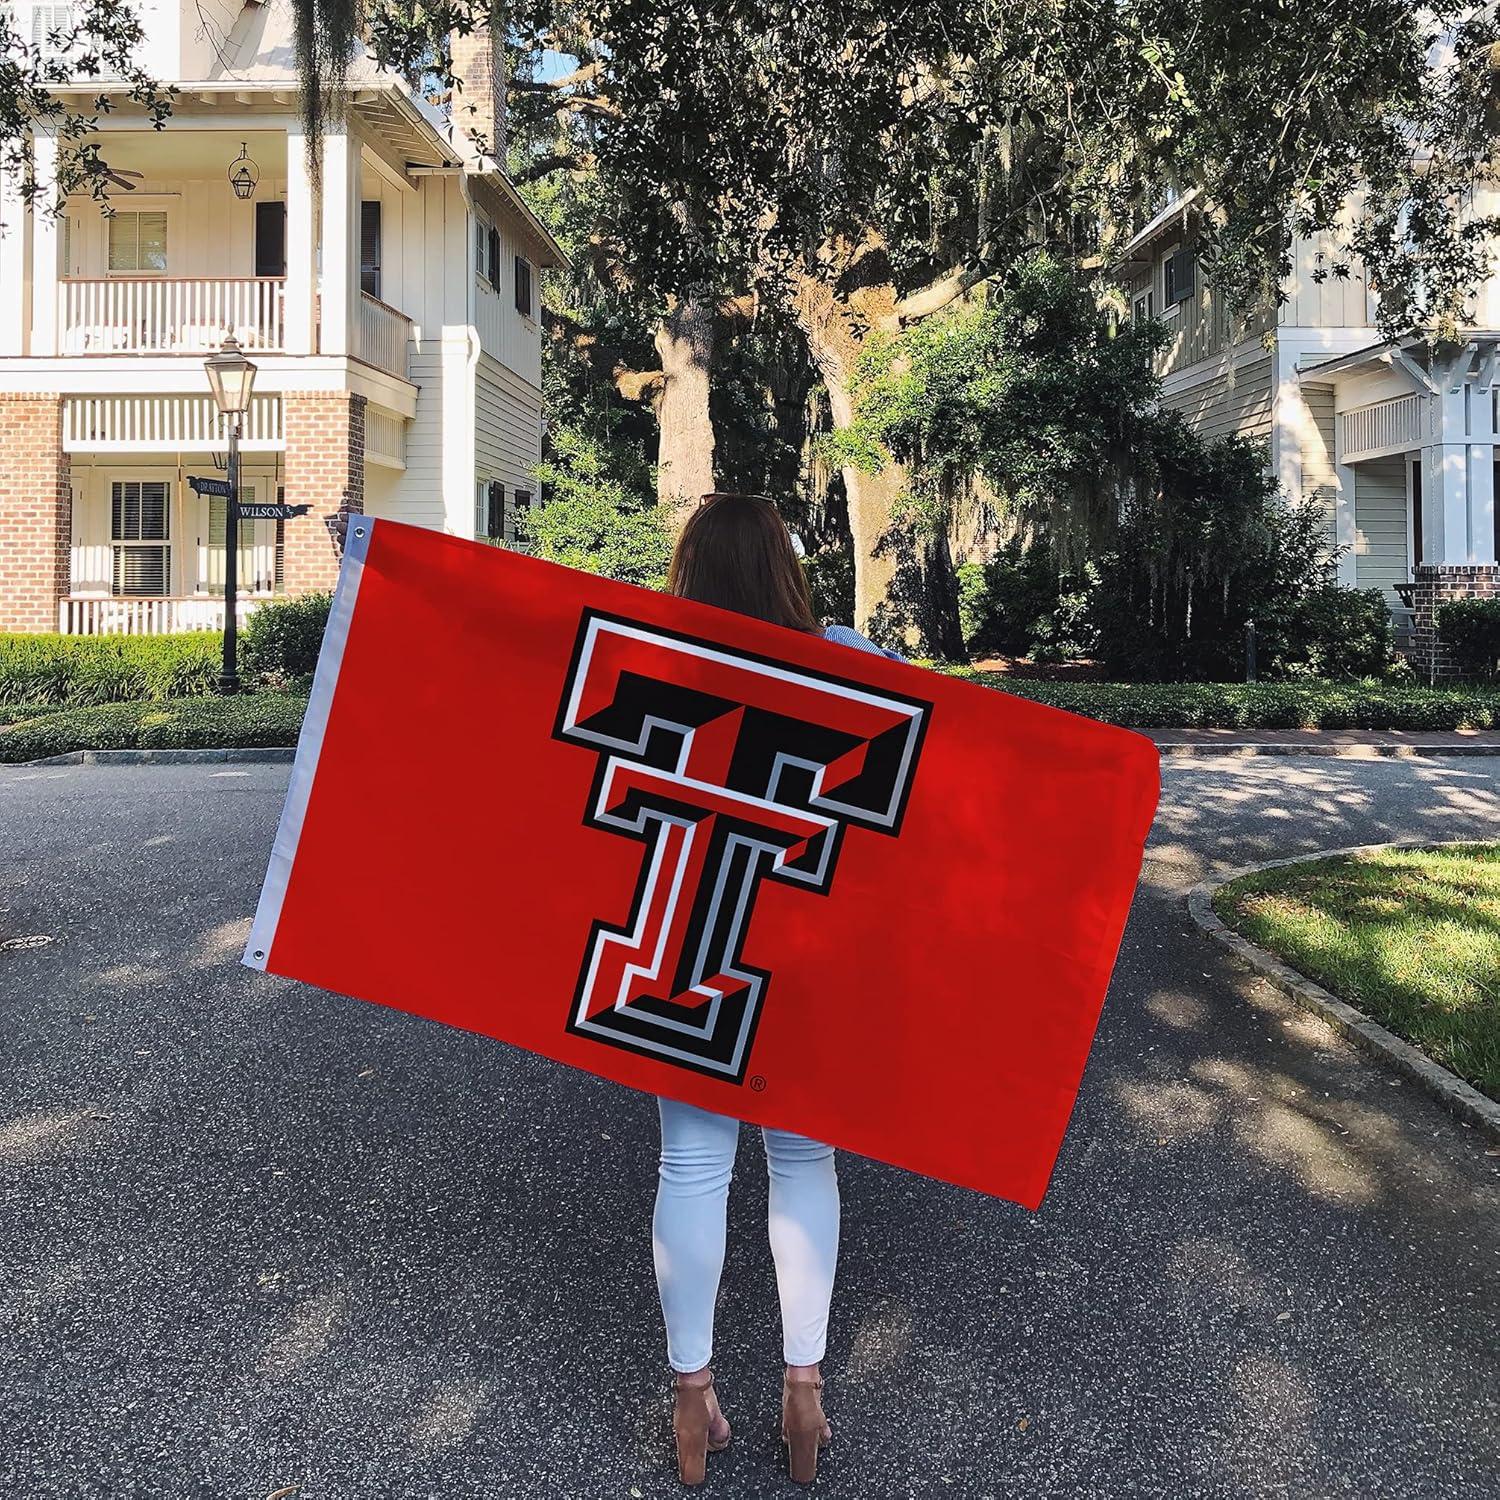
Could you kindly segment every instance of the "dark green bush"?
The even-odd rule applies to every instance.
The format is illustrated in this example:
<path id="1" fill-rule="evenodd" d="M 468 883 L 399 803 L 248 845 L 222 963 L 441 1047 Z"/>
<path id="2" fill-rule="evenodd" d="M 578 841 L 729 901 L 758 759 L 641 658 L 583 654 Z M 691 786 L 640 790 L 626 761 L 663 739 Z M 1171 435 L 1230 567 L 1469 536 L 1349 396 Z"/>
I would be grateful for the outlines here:
<path id="1" fill-rule="evenodd" d="M 1025 656 L 1037 661 L 1061 661 L 1089 655 L 1095 644 L 1096 632 L 1088 616 L 1090 591 L 1098 576 L 1088 564 L 1080 577 L 1060 571 L 1051 547 L 1010 541 L 985 563 L 968 563 L 959 568 L 960 618 L 966 644 L 972 656 L 992 655 Z"/>
<path id="2" fill-rule="evenodd" d="M 213 691 L 220 664 L 221 636 L 214 631 L 165 636 L 96 636 L 0 634 L 0 705 L 16 707 L 77 706 L 208 694 Z"/>
<path id="3" fill-rule="evenodd" d="M 1280 602 L 1256 618 L 1258 670 L 1264 676 L 1286 678 L 1308 677 L 1329 679 L 1383 677 L 1395 663 L 1395 637 L 1388 604 L 1380 589 L 1348 589 L 1329 581 L 1309 588 L 1306 592 Z"/>
<path id="4" fill-rule="evenodd" d="M 0 762 L 16 763 L 82 750 L 180 748 L 242 748 L 295 746 L 307 699 L 272 693 L 227 697 L 199 697 L 157 702 L 119 703 L 56 711 L 0 731 Z"/>
<path id="5" fill-rule="evenodd" d="M 1112 683 L 1031 681 L 961 668 L 957 674 L 1019 696 L 1106 722 L 1133 728 L 1329 729 L 1480 730 L 1500 728 L 1500 689 L 1437 689 L 1377 682 L 1319 681 L 1236 683 Z"/>
<path id="6" fill-rule="evenodd" d="M 314 672 L 332 601 L 328 593 L 314 593 L 264 603 L 251 616 L 240 639 L 240 669 L 244 680 L 252 685 L 282 688 L 306 684 Z"/>
<path id="7" fill-rule="evenodd" d="M 1500 672 L 1500 598 L 1474 598 L 1457 600 L 1440 606 L 1437 615 L 1439 638 L 1451 651 L 1464 676 L 1483 681 L 1493 681 Z"/>

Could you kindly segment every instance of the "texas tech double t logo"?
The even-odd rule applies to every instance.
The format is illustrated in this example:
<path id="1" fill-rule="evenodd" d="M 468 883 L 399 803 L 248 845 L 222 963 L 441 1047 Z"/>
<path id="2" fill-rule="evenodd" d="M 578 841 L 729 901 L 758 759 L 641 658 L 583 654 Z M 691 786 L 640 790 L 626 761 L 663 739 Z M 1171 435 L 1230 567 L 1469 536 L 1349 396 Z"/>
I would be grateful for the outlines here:
<path id="1" fill-rule="evenodd" d="M 600 916 L 590 934 L 567 1027 L 569 1031 L 737 1083 L 745 1078 L 755 1031 L 773 972 L 747 964 L 742 956 L 762 880 L 771 879 L 825 894 L 830 889 L 846 829 L 897 835 L 930 711 L 928 703 L 592 611 L 584 612 L 554 734 L 597 753 L 598 767 L 585 819 L 588 825 L 644 844 L 640 878 L 627 917 Z"/>

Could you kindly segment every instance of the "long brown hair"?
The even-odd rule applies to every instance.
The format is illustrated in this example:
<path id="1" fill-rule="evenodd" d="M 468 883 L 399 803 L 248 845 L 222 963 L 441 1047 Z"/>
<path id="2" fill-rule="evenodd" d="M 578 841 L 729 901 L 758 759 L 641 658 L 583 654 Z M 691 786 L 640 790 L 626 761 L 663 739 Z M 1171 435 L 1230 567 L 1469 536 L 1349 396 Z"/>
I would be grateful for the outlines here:
<path id="1" fill-rule="evenodd" d="M 725 608 L 800 631 L 815 632 L 819 629 L 805 576 L 786 526 L 771 501 L 761 496 L 719 492 L 707 494 L 688 520 L 676 544 L 669 573 L 669 588 L 672 594 Z"/>

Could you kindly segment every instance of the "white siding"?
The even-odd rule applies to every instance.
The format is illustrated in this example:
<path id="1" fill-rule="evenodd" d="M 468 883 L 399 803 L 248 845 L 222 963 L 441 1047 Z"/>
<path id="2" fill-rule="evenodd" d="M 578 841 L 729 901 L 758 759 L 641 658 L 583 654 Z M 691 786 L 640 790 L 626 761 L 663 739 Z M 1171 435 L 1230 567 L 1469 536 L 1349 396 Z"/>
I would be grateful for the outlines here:
<path id="1" fill-rule="evenodd" d="M 1231 371 L 1224 360 L 1205 366 L 1200 379 L 1163 390 L 1163 405 L 1182 413 L 1194 428 L 1208 438 L 1219 438 L 1235 434 L 1266 441 L 1271 433 L 1272 407 L 1272 357 L 1267 353 L 1245 360 Z"/>
<path id="2" fill-rule="evenodd" d="M 469 261 L 475 284 L 475 323 L 484 353 L 511 370 L 530 387 L 541 385 L 539 322 L 541 295 L 541 272 L 537 264 L 537 249 L 518 217 L 490 187 L 476 184 L 474 202 L 486 221 L 494 226 L 500 237 L 500 285 L 498 291 L 473 270 L 475 258 L 471 227 Z M 532 262 L 532 317 L 524 318 L 515 307 L 515 258 L 519 254 Z"/>
<path id="3" fill-rule="evenodd" d="M 1360 588 L 1386 588 L 1393 603 L 1397 600 L 1390 586 L 1407 580 L 1407 459 L 1399 455 L 1354 465 L 1355 497 L 1355 582 Z"/>
<path id="4" fill-rule="evenodd" d="M 528 489 L 535 497 L 537 486 L 532 473 L 541 456 L 541 392 L 486 355 L 481 356 L 476 373 L 476 479 L 503 481 L 509 498 L 516 488 Z"/>
<path id="5" fill-rule="evenodd" d="M 446 511 L 444 496 L 444 353 L 440 343 L 429 340 L 413 350 L 409 360 L 410 377 L 419 387 L 416 415 L 407 432 L 407 467 L 395 497 L 394 518 L 410 523 L 444 530 Z M 461 393 L 449 392 L 449 400 L 458 399 Z"/>

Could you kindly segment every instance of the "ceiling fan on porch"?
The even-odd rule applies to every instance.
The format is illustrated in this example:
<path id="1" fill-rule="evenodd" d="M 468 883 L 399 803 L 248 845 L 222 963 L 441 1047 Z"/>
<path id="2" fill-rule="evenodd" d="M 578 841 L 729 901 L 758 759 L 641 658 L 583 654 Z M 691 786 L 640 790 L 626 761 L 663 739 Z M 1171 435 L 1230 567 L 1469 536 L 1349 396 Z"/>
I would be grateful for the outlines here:
<path id="1" fill-rule="evenodd" d="M 122 168 L 113 168 L 105 164 L 101 164 L 102 169 L 100 175 L 108 182 L 125 191 L 134 191 L 137 183 L 143 179 L 144 174 L 140 172 Z"/>

